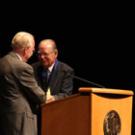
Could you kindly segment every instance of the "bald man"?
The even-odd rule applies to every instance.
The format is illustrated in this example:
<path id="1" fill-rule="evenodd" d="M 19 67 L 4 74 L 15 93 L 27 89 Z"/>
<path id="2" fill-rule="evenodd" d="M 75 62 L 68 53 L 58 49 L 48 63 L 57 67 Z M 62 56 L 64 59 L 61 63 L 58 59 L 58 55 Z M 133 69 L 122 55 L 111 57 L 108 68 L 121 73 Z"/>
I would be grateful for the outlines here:
<path id="1" fill-rule="evenodd" d="M 61 62 L 57 59 L 58 55 L 58 50 L 55 41 L 51 39 L 45 39 L 41 41 L 40 42 L 38 48 L 38 54 L 39 62 L 33 64 L 33 67 L 35 72 L 35 76 L 38 83 L 44 90 L 46 92 L 47 98 L 45 99 L 47 99 L 46 103 L 54 101 L 60 99 L 64 98 L 72 94 L 73 86 L 73 79 L 72 77 L 74 73 L 73 69 L 68 65 L 62 62 Z"/>

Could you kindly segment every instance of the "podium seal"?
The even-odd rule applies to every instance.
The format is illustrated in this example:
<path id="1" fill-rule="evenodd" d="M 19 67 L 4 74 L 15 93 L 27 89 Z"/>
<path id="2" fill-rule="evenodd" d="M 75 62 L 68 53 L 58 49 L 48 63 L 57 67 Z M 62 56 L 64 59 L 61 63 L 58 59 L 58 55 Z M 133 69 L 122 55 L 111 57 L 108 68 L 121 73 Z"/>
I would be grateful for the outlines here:
<path id="1" fill-rule="evenodd" d="M 103 130 L 104 128 L 104 135 L 120 135 L 121 127 L 121 121 L 119 115 L 115 110 L 110 110 L 112 111 L 109 111 L 106 115 L 104 119 Z"/>

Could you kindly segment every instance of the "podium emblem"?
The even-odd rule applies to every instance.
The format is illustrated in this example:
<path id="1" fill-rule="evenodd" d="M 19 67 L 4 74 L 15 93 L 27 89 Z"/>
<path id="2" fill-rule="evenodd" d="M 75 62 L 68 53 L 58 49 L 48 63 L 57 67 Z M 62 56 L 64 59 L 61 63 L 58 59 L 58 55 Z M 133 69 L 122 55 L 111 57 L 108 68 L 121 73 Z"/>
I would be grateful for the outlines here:
<path id="1" fill-rule="evenodd" d="M 115 110 L 110 110 L 112 111 L 109 111 L 106 115 L 104 119 L 104 123 L 103 127 L 104 131 L 104 135 L 120 135 L 121 127 L 121 121 L 119 115 Z"/>

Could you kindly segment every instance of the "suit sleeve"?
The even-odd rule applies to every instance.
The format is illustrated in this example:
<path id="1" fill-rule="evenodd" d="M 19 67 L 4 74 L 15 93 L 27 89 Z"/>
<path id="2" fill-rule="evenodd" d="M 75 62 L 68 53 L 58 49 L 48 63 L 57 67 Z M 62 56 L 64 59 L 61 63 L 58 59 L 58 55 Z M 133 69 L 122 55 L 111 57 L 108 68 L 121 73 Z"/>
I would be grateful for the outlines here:
<path id="1" fill-rule="evenodd" d="M 68 96 L 72 94 L 73 86 L 73 76 L 74 72 L 73 69 L 68 69 L 70 70 L 65 70 L 64 72 L 64 76 L 62 81 L 60 93 L 57 95 L 55 95 L 55 98 L 56 100 L 61 99 Z"/>
<path id="2" fill-rule="evenodd" d="M 43 103 L 45 100 L 45 94 L 43 90 L 39 87 L 34 77 L 34 75 L 33 68 L 30 66 L 26 66 L 28 67 L 23 68 L 19 74 L 19 78 L 18 78 L 21 88 L 21 89 L 24 94 L 31 102 L 41 104 L 39 103 Z"/>

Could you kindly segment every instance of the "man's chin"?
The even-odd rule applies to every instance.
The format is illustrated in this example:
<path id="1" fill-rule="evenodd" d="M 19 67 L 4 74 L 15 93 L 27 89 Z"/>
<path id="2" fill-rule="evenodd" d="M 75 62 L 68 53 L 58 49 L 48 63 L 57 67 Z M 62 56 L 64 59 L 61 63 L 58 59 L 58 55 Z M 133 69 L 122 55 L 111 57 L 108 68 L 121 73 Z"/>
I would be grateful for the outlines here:
<path id="1" fill-rule="evenodd" d="M 46 64 L 42 63 L 42 64 L 45 68 L 50 67 Z"/>

